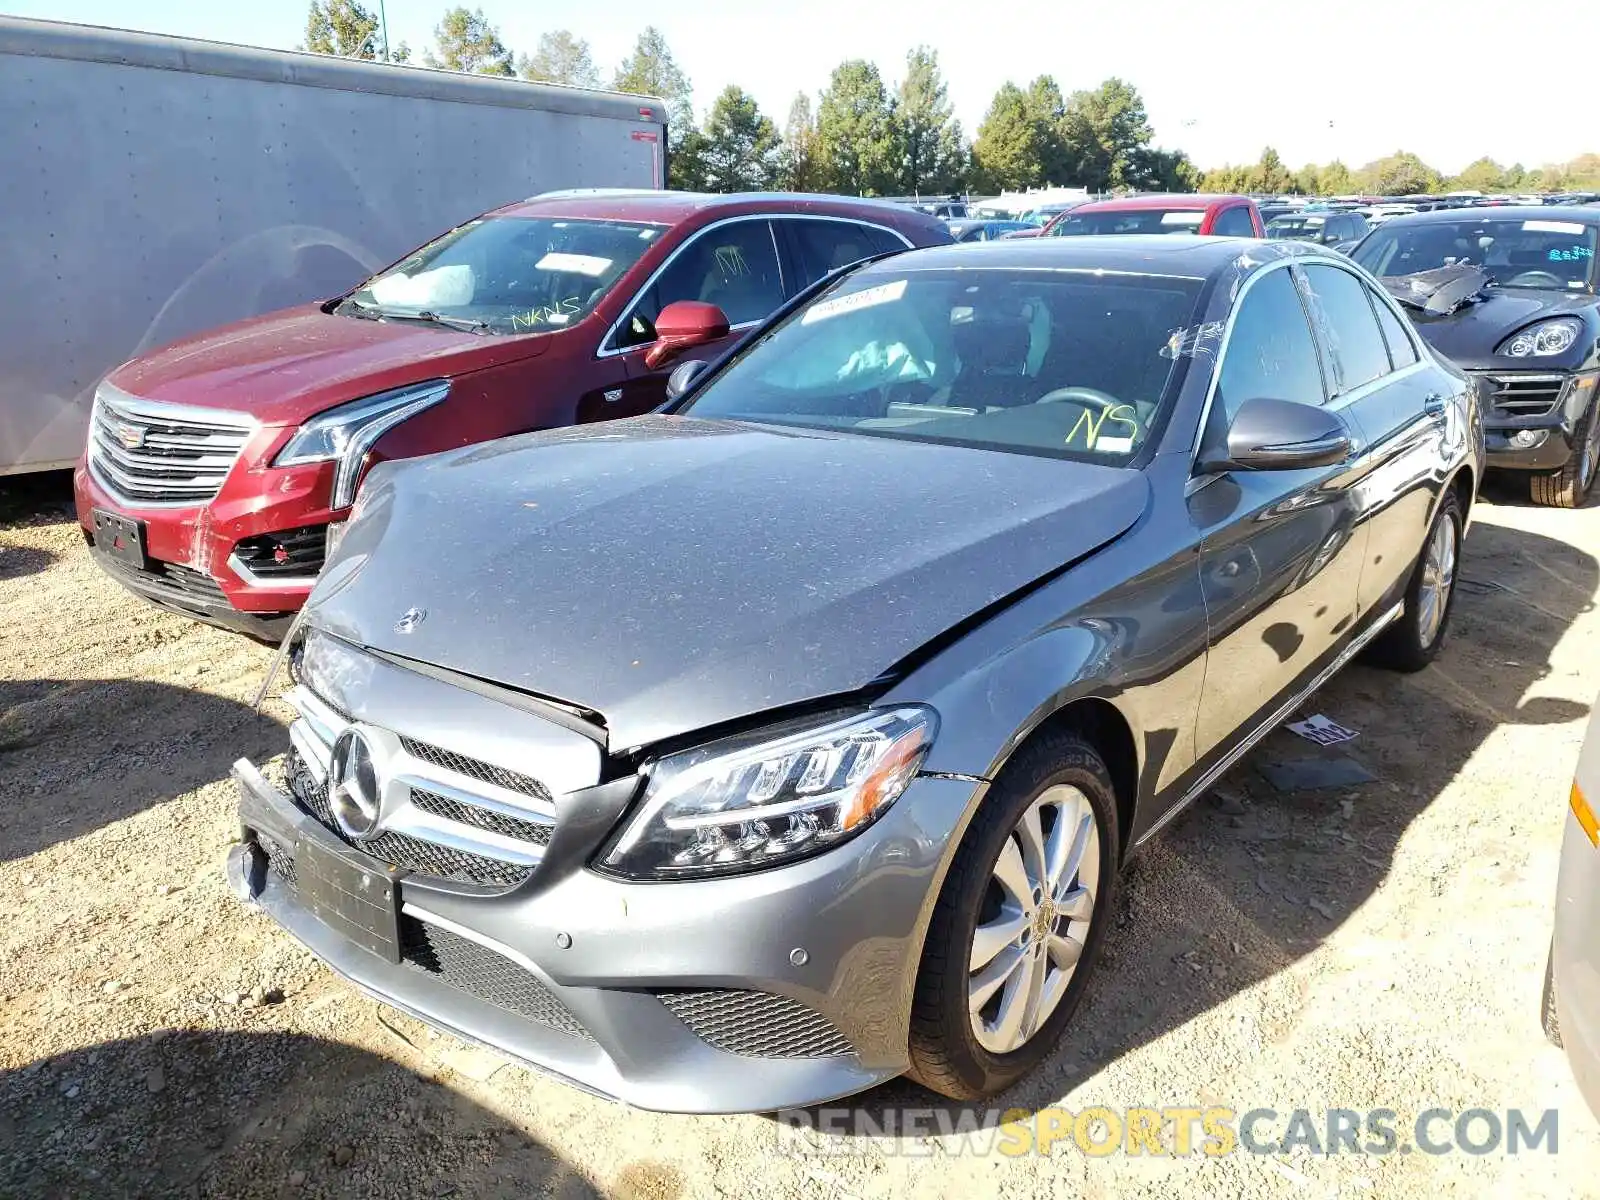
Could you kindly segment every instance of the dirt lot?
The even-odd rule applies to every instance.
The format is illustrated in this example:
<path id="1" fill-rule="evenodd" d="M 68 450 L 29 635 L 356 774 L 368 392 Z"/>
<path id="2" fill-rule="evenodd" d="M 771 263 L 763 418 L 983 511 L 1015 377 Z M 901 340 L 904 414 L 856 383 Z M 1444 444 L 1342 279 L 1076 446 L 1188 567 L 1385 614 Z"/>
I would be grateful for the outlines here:
<path id="1" fill-rule="evenodd" d="M 963 1155 L 952 1138 L 840 1139 L 828 1157 L 785 1155 L 770 1117 L 695 1119 L 639 1113 L 594 1099 L 455 1042 L 359 996 L 225 890 L 219 863 L 235 827 L 228 763 L 282 750 L 284 712 L 248 707 L 269 655 L 254 643 L 145 608 L 101 577 L 86 557 L 58 479 L 0 492 L 0 963 L 0 1195 L 644 1197 L 713 1196 L 1600 1196 L 1600 1132 L 1536 1021 L 1566 789 L 1588 706 L 1600 688 L 1600 506 L 1573 513 L 1534 510 L 1503 497 L 1478 507 L 1450 646 L 1433 670 L 1407 678 L 1355 666 L 1328 687 L 1314 707 L 1360 732 L 1356 741 L 1330 752 L 1278 731 L 1139 861 L 1126 885 L 1109 956 L 1066 1043 L 1043 1072 L 1004 1100 L 1015 1108 L 1222 1104 L 1238 1109 L 1392 1108 L 1408 1119 L 1426 1108 L 1560 1109 L 1559 1155 L 1087 1157 L 1066 1142 L 1052 1158 Z M 1378 778 L 1360 787 L 1278 792 L 1258 773 L 1261 764 L 1349 752 Z M 856 1099 L 853 1110 L 876 1118 L 935 1099 L 904 1082 Z"/>

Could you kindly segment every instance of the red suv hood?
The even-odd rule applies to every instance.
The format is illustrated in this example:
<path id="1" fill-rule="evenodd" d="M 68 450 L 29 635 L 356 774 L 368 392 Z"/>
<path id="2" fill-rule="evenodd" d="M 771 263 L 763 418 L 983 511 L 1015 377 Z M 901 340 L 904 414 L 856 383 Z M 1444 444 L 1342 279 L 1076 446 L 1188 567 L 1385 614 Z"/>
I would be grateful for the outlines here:
<path id="1" fill-rule="evenodd" d="M 124 364 L 108 376 L 109 383 L 131 395 L 169 402 L 221 408 L 250 414 L 265 424 L 295 424 L 338 403 L 423 380 L 452 376 L 545 352 L 555 334 L 508 337 L 478 335 L 415 322 L 382 322 L 324 313 L 319 306 L 303 306 L 227 325 L 171 344 Z"/>

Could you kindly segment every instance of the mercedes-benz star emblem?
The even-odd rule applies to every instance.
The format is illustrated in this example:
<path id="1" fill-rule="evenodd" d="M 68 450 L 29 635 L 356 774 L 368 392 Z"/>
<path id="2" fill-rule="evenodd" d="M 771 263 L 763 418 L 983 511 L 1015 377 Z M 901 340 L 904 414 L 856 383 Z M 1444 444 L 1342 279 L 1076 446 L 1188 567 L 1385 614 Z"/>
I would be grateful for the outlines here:
<path id="1" fill-rule="evenodd" d="M 412 632 L 427 616 L 426 610 L 413 607 L 407 610 L 395 624 L 394 629 L 395 633 L 404 634 Z"/>
<path id="2" fill-rule="evenodd" d="M 340 827 L 351 838 L 360 839 L 370 836 L 376 829 L 380 814 L 381 786 L 371 746 L 358 730 L 348 729 L 338 736 L 332 751 L 329 773 L 329 801 L 332 814 Z"/>

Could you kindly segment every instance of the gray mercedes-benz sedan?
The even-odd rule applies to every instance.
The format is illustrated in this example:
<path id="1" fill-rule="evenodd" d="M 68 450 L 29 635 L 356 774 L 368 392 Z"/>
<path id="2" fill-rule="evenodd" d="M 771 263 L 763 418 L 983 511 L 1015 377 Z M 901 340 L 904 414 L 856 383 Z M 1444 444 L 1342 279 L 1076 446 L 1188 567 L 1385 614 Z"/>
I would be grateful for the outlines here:
<path id="1" fill-rule="evenodd" d="M 1349 261 L 1304 245 L 1168 236 L 1058 239 L 913 251 L 844 271 L 778 314 L 732 355 L 701 371 L 659 415 L 539 433 L 373 469 L 347 532 L 286 648 L 298 712 L 281 774 L 240 761 L 242 839 L 229 861 L 232 884 L 345 976 L 386 1002 L 592 1090 L 647 1108 L 706 1112 L 766 1110 L 835 1098 L 905 1073 L 954 1098 L 993 1096 L 1050 1055 L 1080 1000 L 1107 929 L 1118 873 L 1135 851 L 1363 647 L 1400 670 L 1426 666 L 1446 636 L 1461 541 L 1482 463 L 1482 422 L 1466 377 L 1430 352 L 1382 288 Z"/>

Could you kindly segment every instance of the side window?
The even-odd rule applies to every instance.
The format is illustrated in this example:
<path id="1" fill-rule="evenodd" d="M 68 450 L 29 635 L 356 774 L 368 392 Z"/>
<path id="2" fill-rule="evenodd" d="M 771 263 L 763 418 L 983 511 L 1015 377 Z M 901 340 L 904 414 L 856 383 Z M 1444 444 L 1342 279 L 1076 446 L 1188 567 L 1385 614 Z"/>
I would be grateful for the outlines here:
<path id="1" fill-rule="evenodd" d="M 1385 339 L 1393 367 L 1397 370 L 1418 362 L 1418 357 L 1414 345 L 1403 326 L 1400 318 L 1395 315 L 1387 303 L 1374 296 L 1372 303 Z"/>
<path id="2" fill-rule="evenodd" d="M 1268 270 L 1249 288 L 1237 310 L 1220 371 L 1212 413 L 1213 431 L 1219 433 L 1230 424 L 1240 405 L 1253 398 L 1271 398 L 1316 405 L 1324 402 L 1325 396 L 1316 347 L 1298 291 L 1287 267 Z"/>
<path id="3" fill-rule="evenodd" d="M 1356 389 L 1390 371 L 1389 356 L 1364 283 L 1349 272 L 1331 266 L 1312 264 L 1306 267 L 1314 314 L 1330 355 L 1336 394 Z"/>
<path id="4" fill-rule="evenodd" d="M 784 297 L 771 228 L 766 220 L 735 220 L 700 233 L 682 248 L 655 282 L 642 293 L 618 333 L 619 346 L 637 346 L 654 340 L 654 320 L 666 305 L 679 300 L 700 300 L 718 305 L 733 325 L 765 319 L 783 303 Z"/>
<path id="5" fill-rule="evenodd" d="M 1218 236 L 1254 238 L 1255 232 L 1248 209 L 1243 206 L 1236 206 L 1225 210 L 1219 214 L 1213 228 L 1213 233 Z"/>
<path id="6" fill-rule="evenodd" d="M 809 285 L 834 270 L 878 253 L 905 248 L 905 243 L 893 234 L 854 222 L 814 219 L 794 219 L 782 223 L 790 233 L 802 274 L 795 290 Z M 982 240 L 985 236 L 981 228 L 972 240 Z"/>

